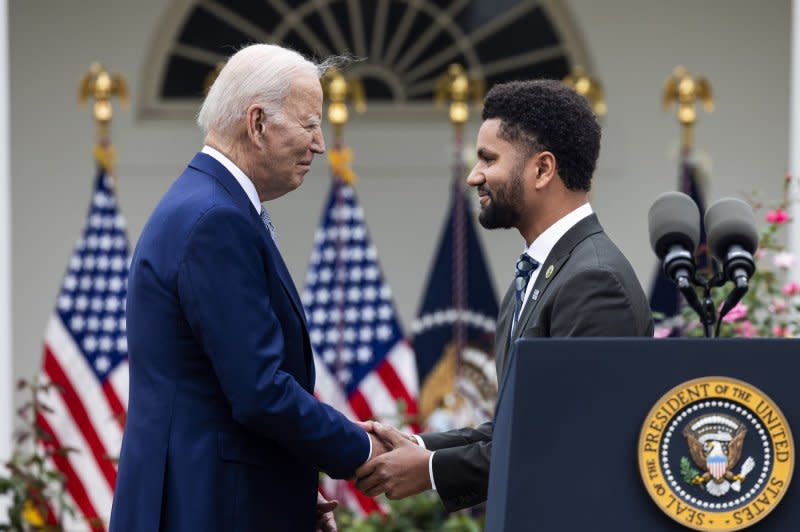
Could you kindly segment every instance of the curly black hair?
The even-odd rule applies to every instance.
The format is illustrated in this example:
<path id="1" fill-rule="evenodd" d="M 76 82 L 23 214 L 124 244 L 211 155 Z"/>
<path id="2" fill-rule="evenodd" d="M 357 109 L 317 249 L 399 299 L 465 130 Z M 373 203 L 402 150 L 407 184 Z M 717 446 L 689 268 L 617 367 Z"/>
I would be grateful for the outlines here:
<path id="1" fill-rule="evenodd" d="M 589 190 L 600 147 L 601 129 L 586 99 L 568 86 L 556 80 L 530 80 L 510 82 L 496 85 L 486 95 L 482 116 L 484 120 L 497 118 L 501 120 L 499 137 L 517 145 L 530 155 L 546 150 L 554 153 L 558 173 L 566 187 L 571 190 Z"/>

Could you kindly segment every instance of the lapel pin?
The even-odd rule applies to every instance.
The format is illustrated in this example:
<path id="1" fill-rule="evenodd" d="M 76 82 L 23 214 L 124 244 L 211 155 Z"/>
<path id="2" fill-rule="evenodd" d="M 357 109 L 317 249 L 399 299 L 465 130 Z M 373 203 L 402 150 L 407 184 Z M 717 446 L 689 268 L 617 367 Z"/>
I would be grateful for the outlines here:
<path id="1" fill-rule="evenodd" d="M 548 279 L 551 277 L 554 271 L 554 266 L 552 265 L 550 265 L 547 269 L 545 273 L 545 278 Z"/>
<path id="2" fill-rule="evenodd" d="M 531 296 L 531 299 L 534 301 L 538 300 L 539 294 L 540 293 L 539 289 L 534 289 Z"/>

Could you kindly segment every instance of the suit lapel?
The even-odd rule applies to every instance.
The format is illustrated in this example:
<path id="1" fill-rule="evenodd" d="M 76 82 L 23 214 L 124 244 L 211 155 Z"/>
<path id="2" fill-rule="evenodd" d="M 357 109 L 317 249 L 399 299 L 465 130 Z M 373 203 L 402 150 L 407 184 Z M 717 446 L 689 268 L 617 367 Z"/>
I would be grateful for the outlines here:
<path id="1" fill-rule="evenodd" d="M 261 221 L 260 217 L 258 217 L 258 222 L 263 230 L 266 232 L 266 239 L 267 245 L 270 251 L 269 255 L 277 271 L 285 292 L 289 297 L 297 314 L 299 315 L 306 330 L 307 328 L 305 317 L 305 313 L 295 286 L 287 267 L 278 249 L 268 231 Z"/>
<path id="2" fill-rule="evenodd" d="M 548 287 L 568 260 L 573 249 L 582 241 L 590 235 L 603 232 L 595 213 L 581 220 L 559 239 L 542 265 L 528 301 L 526 302 L 518 323 L 514 330 L 512 341 L 520 337 L 521 333 L 524 329 L 544 295 Z"/>
<path id="3" fill-rule="evenodd" d="M 252 222 L 262 234 L 267 245 L 269 257 L 285 291 L 293 306 L 295 311 L 302 321 L 304 329 L 307 330 L 305 314 L 293 281 L 278 249 L 249 198 L 241 186 L 225 167 L 211 156 L 201 152 L 196 154 L 189 164 L 190 167 L 214 177 L 229 193 L 237 207 L 247 212 Z"/>
<path id="4" fill-rule="evenodd" d="M 263 231 L 269 252 L 269 257 L 275 267 L 283 289 L 288 296 L 296 313 L 300 318 L 302 324 L 302 328 L 305 346 L 304 350 L 308 381 L 309 383 L 309 390 L 313 391 L 315 380 L 315 370 L 312 351 L 308 334 L 308 326 L 306 322 L 305 312 L 288 269 L 277 246 L 261 220 L 260 216 L 256 216 L 258 224 Z"/>

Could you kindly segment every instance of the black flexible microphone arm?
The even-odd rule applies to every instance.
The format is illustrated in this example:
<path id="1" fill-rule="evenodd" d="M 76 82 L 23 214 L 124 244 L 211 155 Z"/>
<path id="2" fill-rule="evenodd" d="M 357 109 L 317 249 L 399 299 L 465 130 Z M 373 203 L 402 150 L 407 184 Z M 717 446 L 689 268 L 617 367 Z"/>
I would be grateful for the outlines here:
<path id="1" fill-rule="evenodd" d="M 749 288 L 749 283 L 747 275 L 737 275 L 734 280 L 734 289 L 729 293 L 724 302 L 720 311 L 719 321 L 717 324 L 715 336 L 719 336 L 722 319 L 744 296 L 747 292 Z"/>
<path id="2" fill-rule="evenodd" d="M 676 279 L 679 289 L 686 299 L 687 303 L 696 311 L 704 328 L 704 334 L 707 338 L 719 336 L 721 325 L 725 316 L 743 297 L 749 290 L 748 277 L 744 271 L 742 275 L 736 275 L 734 279 L 734 288 L 725 299 L 718 316 L 714 302 L 711 296 L 711 290 L 716 287 L 724 286 L 727 281 L 716 260 L 712 258 L 711 262 L 712 276 L 708 278 L 697 271 L 691 279 L 691 284 L 680 279 Z M 697 294 L 693 286 L 703 289 L 702 301 Z"/>

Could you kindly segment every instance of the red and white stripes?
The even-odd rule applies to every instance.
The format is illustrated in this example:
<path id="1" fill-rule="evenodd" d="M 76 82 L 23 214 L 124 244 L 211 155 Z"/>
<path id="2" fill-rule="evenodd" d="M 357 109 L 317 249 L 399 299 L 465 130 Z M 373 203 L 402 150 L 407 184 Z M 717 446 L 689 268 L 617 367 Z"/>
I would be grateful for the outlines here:
<path id="1" fill-rule="evenodd" d="M 86 524 L 86 529 L 105 530 L 109 520 L 117 472 L 116 464 L 122 440 L 124 412 L 127 408 L 128 386 L 128 363 L 123 361 L 105 382 L 101 383 L 58 316 L 54 314 L 49 321 L 45 335 L 43 370 L 45 381 L 57 384 L 42 396 L 42 402 L 50 409 L 39 417 L 40 424 L 53 439 L 52 445 L 73 450 L 64 456 L 54 455 L 53 460 L 56 466 L 66 477 L 66 487 L 77 508 L 89 519 L 97 520 L 92 525 Z"/>

